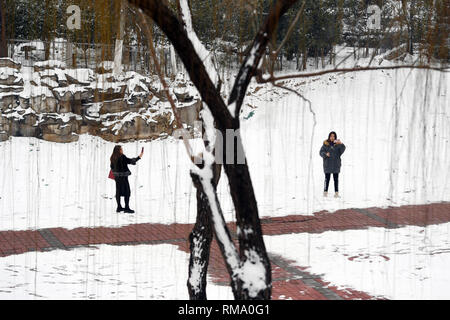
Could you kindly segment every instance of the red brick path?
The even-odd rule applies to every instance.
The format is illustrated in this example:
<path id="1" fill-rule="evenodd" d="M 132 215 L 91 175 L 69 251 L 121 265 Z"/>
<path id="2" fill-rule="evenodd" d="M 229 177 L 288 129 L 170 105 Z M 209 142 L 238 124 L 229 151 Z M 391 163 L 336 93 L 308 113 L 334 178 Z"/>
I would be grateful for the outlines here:
<path id="1" fill-rule="evenodd" d="M 193 225 L 189 224 L 174 224 L 170 225 L 154 224 L 136 224 L 117 228 L 100 227 L 96 228 L 80 228 L 69 230 L 61 228 L 21 231 L 0 231 L 0 257 L 18 254 L 33 251 L 46 251 L 58 249 L 68 249 L 76 247 L 100 244 L 125 245 L 168 243 L 178 245 L 179 249 L 189 253 L 189 247 L 187 239 Z M 333 230 L 363 229 L 369 227 L 378 227 L 393 228 L 409 225 L 425 226 L 435 224 L 450 222 L 450 203 L 440 203 L 428 205 L 412 206 L 383 209 L 378 208 L 341 210 L 333 213 L 325 212 L 320 212 L 312 216 L 303 216 L 299 215 L 276 218 L 262 218 L 262 227 L 265 235 L 278 235 L 294 233 L 317 233 Z M 368 294 L 349 289 L 338 289 L 322 281 L 320 277 L 309 274 L 302 268 L 294 265 L 278 256 L 271 255 L 273 280 L 273 299 L 373 299 Z M 218 247 L 214 241 L 212 248 L 209 272 L 214 282 L 225 285 L 229 284 L 229 277 Z M 236 228 L 234 223 L 229 223 L 230 230 L 234 233 Z"/>

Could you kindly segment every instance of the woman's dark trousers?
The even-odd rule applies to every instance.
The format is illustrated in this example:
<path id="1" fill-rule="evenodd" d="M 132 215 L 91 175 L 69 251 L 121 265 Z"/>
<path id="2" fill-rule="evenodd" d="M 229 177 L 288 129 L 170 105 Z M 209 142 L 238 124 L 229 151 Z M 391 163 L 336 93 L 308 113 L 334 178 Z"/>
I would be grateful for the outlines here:
<path id="1" fill-rule="evenodd" d="M 128 177 L 124 176 L 126 177 L 116 177 L 115 181 L 116 183 L 116 199 L 118 208 L 123 208 L 121 207 L 120 198 L 123 196 L 125 199 L 125 209 L 129 209 L 129 205 L 130 195 L 131 194 L 128 179 Z"/>
<path id="2" fill-rule="evenodd" d="M 327 192 L 328 192 L 331 177 L 331 173 L 325 173 L 325 182 L 324 191 Z M 339 192 L 339 173 L 333 173 L 333 177 L 334 181 L 335 192 Z"/>

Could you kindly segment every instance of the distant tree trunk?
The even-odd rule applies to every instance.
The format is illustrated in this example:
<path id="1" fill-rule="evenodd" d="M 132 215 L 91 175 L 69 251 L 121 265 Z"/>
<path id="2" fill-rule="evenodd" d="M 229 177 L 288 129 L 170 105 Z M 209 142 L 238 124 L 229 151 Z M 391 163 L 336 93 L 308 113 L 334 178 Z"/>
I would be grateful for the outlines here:
<path id="1" fill-rule="evenodd" d="M 6 0 L 0 0 L 0 9 L 1 29 L 0 50 L 0 57 L 7 57 L 8 55 L 8 51 L 6 37 Z"/>
<path id="2" fill-rule="evenodd" d="M 44 48 L 44 60 L 49 60 L 50 58 L 50 51 L 51 39 L 50 32 L 49 19 L 45 19 L 44 22 L 43 28 Z M 47 0 L 45 2 L 45 11 L 48 12 L 50 11 L 50 2 L 51 1 Z"/>
<path id="3" fill-rule="evenodd" d="M 324 50 L 325 49 L 321 48 L 321 60 L 322 68 L 326 67 L 325 66 L 324 54 Z"/>
<path id="4" fill-rule="evenodd" d="M 283 54 L 281 53 L 279 60 L 280 58 L 280 69 L 278 70 L 282 71 L 283 69 Z"/>
<path id="5" fill-rule="evenodd" d="M 123 46 L 123 42 L 126 14 L 125 16 L 126 11 L 127 1 L 125 0 L 120 0 L 120 12 L 119 10 L 120 19 L 118 28 L 117 32 L 117 36 L 115 45 L 114 64 L 114 74 L 117 75 L 121 73 L 122 67 Z"/>
<path id="6" fill-rule="evenodd" d="M 302 59 L 302 67 L 303 69 L 301 70 L 306 70 L 307 66 L 307 51 L 306 47 L 303 48 Z"/>
<path id="7" fill-rule="evenodd" d="M 414 10 L 416 4 L 414 0 L 411 4 L 411 6 L 409 14 L 409 47 L 408 49 L 410 54 L 413 55 L 414 53 L 414 48 L 413 44 L 414 38 L 413 39 L 414 31 L 414 14 L 413 10 Z"/>
<path id="8" fill-rule="evenodd" d="M 407 51 L 411 54 L 413 54 L 413 21 L 414 17 L 413 10 L 415 4 L 414 0 L 411 4 L 408 13 L 408 3 L 406 0 L 402 0 L 402 7 L 405 23 L 406 21 L 408 33 L 407 38 Z"/>

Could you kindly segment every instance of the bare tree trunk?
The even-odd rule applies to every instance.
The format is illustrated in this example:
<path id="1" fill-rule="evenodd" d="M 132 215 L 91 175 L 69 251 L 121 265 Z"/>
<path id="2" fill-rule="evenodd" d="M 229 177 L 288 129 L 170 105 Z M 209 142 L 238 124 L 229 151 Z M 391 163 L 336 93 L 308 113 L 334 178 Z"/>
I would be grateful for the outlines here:
<path id="1" fill-rule="evenodd" d="M 412 32 L 413 16 L 413 11 L 412 11 L 415 4 L 414 2 L 410 4 L 409 13 L 408 12 L 408 3 L 406 0 L 402 0 L 402 7 L 404 18 L 404 20 L 406 23 L 408 31 L 407 40 L 407 51 L 411 54 L 413 54 Z"/>
<path id="2" fill-rule="evenodd" d="M 115 44 L 114 63 L 114 74 L 116 75 L 120 74 L 120 73 L 122 69 L 123 49 L 123 41 L 125 26 L 126 11 L 127 1 L 125 0 L 120 0 L 120 20 L 117 32 L 117 36 Z"/>
<path id="3" fill-rule="evenodd" d="M 7 57 L 8 55 L 8 51 L 6 37 L 6 0 L 0 0 L 0 8 L 1 28 L 0 51 L 0 57 Z"/>
<path id="4" fill-rule="evenodd" d="M 190 245 L 189 277 L 187 283 L 189 294 L 191 300 L 207 300 L 206 290 L 207 280 L 207 275 L 210 253 L 210 248 L 213 237 L 213 228 L 211 218 L 211 211 L 207 195 L 204 193 L 200 178 L 197 174 L 191 173 L 192 180 L 197 190 L 197 218 L 196 223 L 189 237 Z M 220 176 L 221 166 L 216 166 L 215 170 L 214 187 L 217 187 Z"/>
<path id="5" fill-rule="evenodd" d="M 302 59 L 302 70 L 306 70 L 307 68 L 307 52 L 306 47 L 303 48 Z"/>
<path id="6" fill-rule="evenodd" d="M 189 237 L 190 245 L 189 275 L 187 283 L 190 300 L 207 300 L 206 290 L 208 266 L 209 264 L 210 248 L 213 236 L 210 218 L 211 216 L 208 199 L 201 187 L 200 179 L 199 175 L 191 174 L 195 186 L 197 190 L 197 218 L 196 223 Z"/>
<path id="7" fill-rule="evenodd" d="M 50 59 L 51 41 L 50 29 L 48 19 L 45 19 L 43 27 L 44 47 L 44 60 L 48 60 Z M 50 2 L 49 0 L 45 0 L 45 11 L 48 12 L 50 8 Z"/>
<path id="8" fill-rule="evenodd" d="M 225 165 L 225 171 L 228 177 L 231 195 L 236 212 L 239 243 L 239 257 L 232 241 L 222 213 L 216 191 L 213 185 L 213 181 L 204 181 L 214 170 L 208 163 L 204 170 L 205 176 L 200 178 L 203 190 L 207 196 L 210 209 L 216 237 L 231 278 L 231 284 L 235 299 L 270 299 L 272 286 L 271 281 L 271 268 L 264 243 L 256 200 L 246 159 L 244 164 L 235 163 Z M 243 62 L 227 105 L 223 100 L 218 89 L 213 82 L 188 35 L 179 20 L 163 1 L 151 0 L 128 0 L 155 21 L 166 35 L 178 53 L 192 81 L 197 88 L 202 99 L 207 105 L 222 136 L 226 137 L 227 129 L 238 130 L 240 126 L 239 115 L 249 83 L 257 72 L 259 63 L 265 51 L 271 37 L 276 30 L 280 18 L 297 0 L 278 0 L 273 6 L 265 22 L 255 39 Z M 238 133 L 236 150 L 243 150 L 242 142 Z"/>

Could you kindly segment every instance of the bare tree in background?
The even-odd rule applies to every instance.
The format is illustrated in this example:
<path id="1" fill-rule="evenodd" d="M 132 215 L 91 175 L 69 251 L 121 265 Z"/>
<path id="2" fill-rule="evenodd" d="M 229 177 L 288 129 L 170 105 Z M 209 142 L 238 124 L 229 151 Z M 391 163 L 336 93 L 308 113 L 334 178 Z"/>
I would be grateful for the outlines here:
<path id="1" fill-rule="evenodd" d="M 8 55 L 8 51 L 6 39 L 6 0 L 0 0 L 0 16 L 1 24 L 0 45 L 0 57 L 7 57 Z"/>

